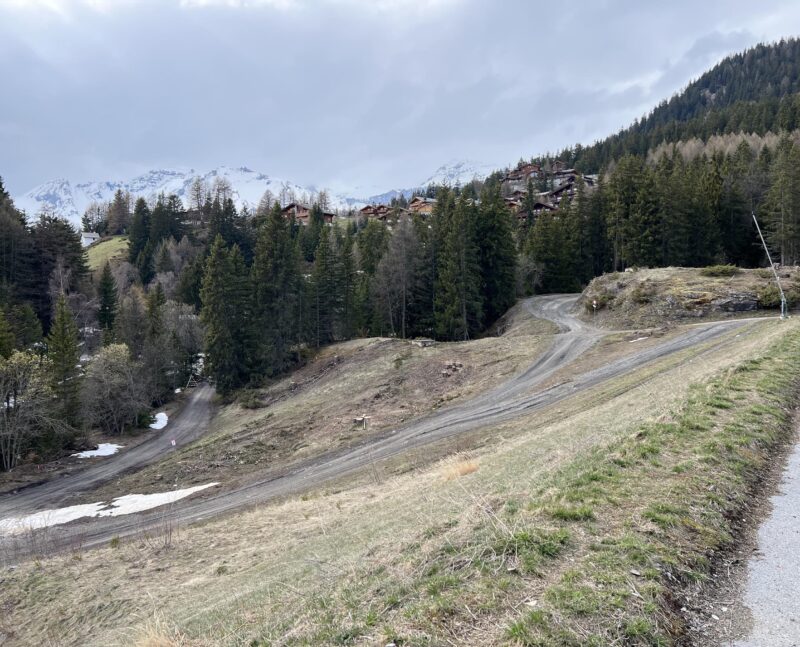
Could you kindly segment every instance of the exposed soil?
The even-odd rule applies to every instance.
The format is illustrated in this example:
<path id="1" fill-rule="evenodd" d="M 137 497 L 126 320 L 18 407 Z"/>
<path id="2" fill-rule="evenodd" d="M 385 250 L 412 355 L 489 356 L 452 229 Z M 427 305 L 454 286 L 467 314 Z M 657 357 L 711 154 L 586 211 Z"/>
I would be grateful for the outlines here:
<path id="1" fill-rule="evenodd" d="M 607 274 L 593 280 L 584 292 L 580 302 L 583 319 L 605 328 L 635 328 L 660 326 L 667 322 L 675 324 L 724 318 L 747 313 L 751 316 L 774 316 L 779 310 L 780 301 L 771 271 L 767 269 L 741 269 L 731 276 L 708 276 L 704 269 L 692 268 L 631 269 L 625 272 Z M 778 273 L 790 304 L 800 299 L 800 267 L 784 267 Z"/>

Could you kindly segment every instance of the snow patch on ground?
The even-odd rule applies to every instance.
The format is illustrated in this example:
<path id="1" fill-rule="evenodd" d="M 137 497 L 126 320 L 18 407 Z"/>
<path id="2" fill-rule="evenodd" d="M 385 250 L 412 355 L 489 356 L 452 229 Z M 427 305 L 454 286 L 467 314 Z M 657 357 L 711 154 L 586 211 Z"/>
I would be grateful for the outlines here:
<path id="1" fill-rule="evenodd" d="M 57 525 L 65 524 L 81 518 L 92 517 L 120 516 L 140 512 L 178 501 L 199 491 L 219 485 L 216 481 L 208 484 L 172 491 L 145 495 L 141 494 L 134 494 L 117 497 L 109 504 L 102 502 L 76 505 L 58 509 L 47 510 L 21 517 L 12 517 L 0 520 L 0 535 L 12 535 Z"/>
<path id="2" fill-rule="evenodd" d="M 124 447 L 124 446 L 111 443 L 100 443 L 97 449 L 84 451 L 78 453 L 72 454 L 73 457 L 84 458 L 101 457 L 113 455 L 120 449 Z"/>
<path id="3" fill-rule="evenodd" d="M 160 412 L 155 415 L 155 421 L 149 427 L 152 429 L 158 430 L 162 429 L 167 425 L 168 421 L 168 415 L 164 412 Z"/>

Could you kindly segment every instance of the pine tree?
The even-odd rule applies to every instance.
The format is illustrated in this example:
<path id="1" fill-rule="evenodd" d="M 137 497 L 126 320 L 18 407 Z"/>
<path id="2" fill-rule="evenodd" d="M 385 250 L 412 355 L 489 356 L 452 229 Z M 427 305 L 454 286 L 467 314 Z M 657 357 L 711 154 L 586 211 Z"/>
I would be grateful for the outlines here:
<path id="1" fill-rule="evenodd" d="M 113 342 L 113 330 L 117 309 L 117 286 L 111 271 L 110 265 L 107 261 L 103 269 L 98 287 L 99 308 L 98 311 L 98 322 L 103 333 L 104 344 L 108 344 Z"/>
<path id="2" fill-rule="evenodd" d="M 79 356 L 78 329 L 66 303 L 63 294 L 57 301 L 54 319 L 47 340 L 47 353 L 52 365 L 51 377 L 53 389 L 58 399 L 58 404 L 64 421 L 73 426 L 77 426 L 79 422 L 79 413 L 80 375 L 78 367 Z"/>

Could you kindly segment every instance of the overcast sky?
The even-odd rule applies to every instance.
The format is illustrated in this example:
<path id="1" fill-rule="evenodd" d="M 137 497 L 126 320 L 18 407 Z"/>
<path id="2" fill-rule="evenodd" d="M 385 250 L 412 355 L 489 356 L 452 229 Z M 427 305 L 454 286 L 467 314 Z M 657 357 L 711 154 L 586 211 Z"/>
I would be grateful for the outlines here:
<path id="1" fill-rule="evenodd" d="M 220 165 L 245 166 L 295 182 L 362 192 L 414 185 L 450 159 L 470 159 L 499 166 L 575 142 L 589 143 L 630 123 L 727 54 L 765 40 L 800 34 L 800 2 L 603 0 L 547 3 L 529 0 L 0 0 L 0 172 L 13 195 L 51 179 L 122 179 L 150 169 L 179 166 L 206 170 Z"/>

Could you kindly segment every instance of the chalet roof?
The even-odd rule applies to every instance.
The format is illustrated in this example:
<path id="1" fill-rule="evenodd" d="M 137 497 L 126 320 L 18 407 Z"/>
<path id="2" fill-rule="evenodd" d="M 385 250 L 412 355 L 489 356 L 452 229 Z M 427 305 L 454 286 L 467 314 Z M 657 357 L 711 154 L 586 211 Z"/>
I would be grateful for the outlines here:
<path id="1" fill-rule="evenodd" d="M 412 198 L 411 203 L 416 203 L 423 202 L 426 204 L 436 204 L 437 200 L 435 198 L 431 198 L 420 196 L 416 196 Z"/>
<path id="2" fill-rule="evenodd" d="M 294 210 L 310 211 L 313 208 L 302 204 L 293 202 L 287 205 L 282 209 L 282 213 L 286 214 Z M 335 217 L 336 214 L 327 211 L 323 211 L 323 215 L 331 218 Z"/>

